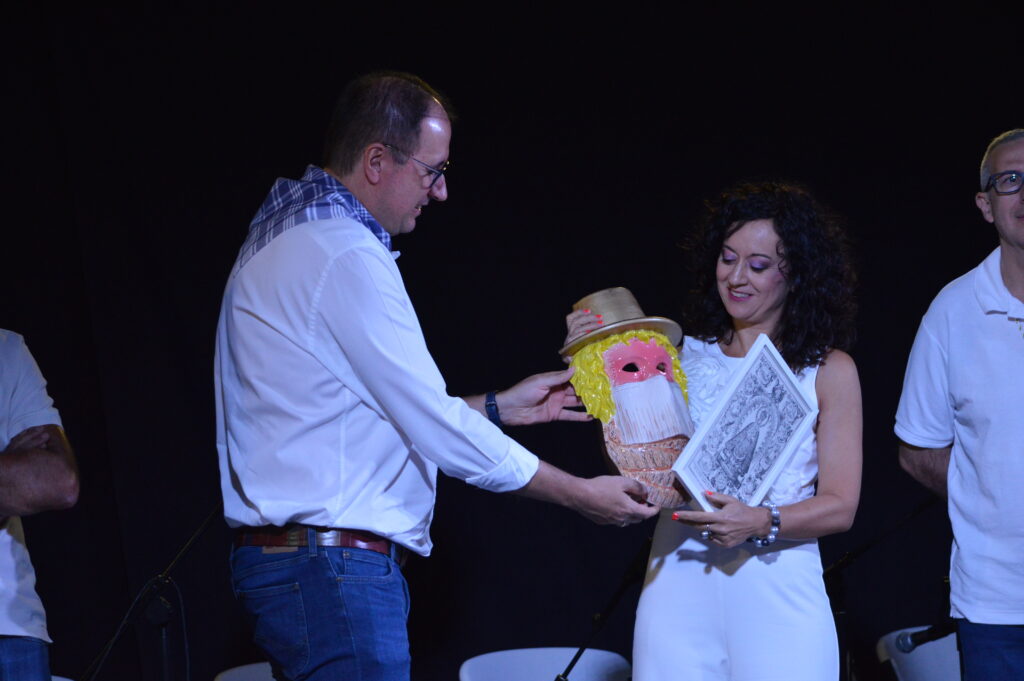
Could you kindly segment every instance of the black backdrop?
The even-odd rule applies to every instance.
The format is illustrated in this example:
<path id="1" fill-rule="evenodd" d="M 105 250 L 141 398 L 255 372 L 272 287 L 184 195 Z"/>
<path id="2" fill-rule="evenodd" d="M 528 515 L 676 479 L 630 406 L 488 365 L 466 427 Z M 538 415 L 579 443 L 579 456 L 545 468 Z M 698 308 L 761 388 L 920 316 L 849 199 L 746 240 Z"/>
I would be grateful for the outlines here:
<path id="1" fill-rule="evenodd" d="M 861 262 L 860 343 L 854 348 L 865 395 L 865 476 L 859 517 L 851 532 L 821 541 L 825 564 L 884 531 L 929 497 L 897 468 L 891 428 L 905 361 L 918 319 L 942 284 L 980 262 L 997 241 L 972 204 L 978 157 L 993 134 L 1020 124 L 1018 16 L 804 13 L 675 9 L 676 19 L 650 8 L 599 14 L 534 8 L 410 12 L 402 8 L 286 10 L 249 2 L 239 9 L 185 13 L 99 10 L 13 16 L 3 24 L 6 179 L 0 326 L 24 333 L 45 374 L 80 460 L 84 490 L 75 510 L 32 517 L 25 522 L 52 631 L 54 672 L 80 676 L 144 581 L 164 566 L 219 500 L 213 432 L 212 353 L 221 288 L 252 214 L 276 176 L 296 177 L 317 157 L 334 95 L 351 76 L 375 67 L 411 70 L 450 95 L 461 117 L 454 132 L 448 203 L 429 207 L 414 233 L 397 240 L 402 270 L 435 357 L 455 395 L 507 386 L 528 373 L 557 368 L 564 314 L 576 298 L 609 285 L 629 285 L 648 312 L 675 316 L 687 285 L 676 246 L 708 196 L 739 179 L 779 177 L 802 180 L 848 220 Z M 414 601 L 410 624 L 416 679 L 453 679 L 461 659 L 496 648 L 578 643 L 654 525 L 618 529 L 595 527 L 568 511 L 442 479 L 433 531 L 436 552 L 407 566 Z M 878 544 L 843 573 L 844 623 L 861 679 L 885 678 L 873 659 L 873 642 L 887 630 L 936 621 L 943 611 L 950 531 L 940 503 Z M 230 595 L 226 566 L 229 532 L 218 521 L 175 572 L 188 639 L 177 617 L 168 631 L 178 671 L 188 647 L 192 679 L 209 680 L 221 668 L 257 659 Z M 550 462 L 582 475 L 602 473 L 596 427 L 554 423 L 511 433 Z M 158 639 L 153 628 L 140 624 L 116 647 L 102 679 L 158 679 Z M 596 644 L 629 655 L 635 585 Z"/>

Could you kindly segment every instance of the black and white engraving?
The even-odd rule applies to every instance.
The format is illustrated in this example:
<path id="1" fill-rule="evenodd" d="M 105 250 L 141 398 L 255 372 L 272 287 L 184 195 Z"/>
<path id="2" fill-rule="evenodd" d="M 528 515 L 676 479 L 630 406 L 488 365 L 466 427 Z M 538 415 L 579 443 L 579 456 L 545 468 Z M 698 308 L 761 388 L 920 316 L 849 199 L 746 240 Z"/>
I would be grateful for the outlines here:
<path id="1" fill-rule="evenodd" d="M 760 503 L 785 465 L 804 430 L 810 427 L 817 413 L 797 385 L 795 377 L 766 336 L 762 335 L 752 348 L 708 418 L 700 427 L 673 468 L 692 496 L 707 510 L 714 510 L 702 493 L 704 489 L 734 496 L 750 506 Z"/>

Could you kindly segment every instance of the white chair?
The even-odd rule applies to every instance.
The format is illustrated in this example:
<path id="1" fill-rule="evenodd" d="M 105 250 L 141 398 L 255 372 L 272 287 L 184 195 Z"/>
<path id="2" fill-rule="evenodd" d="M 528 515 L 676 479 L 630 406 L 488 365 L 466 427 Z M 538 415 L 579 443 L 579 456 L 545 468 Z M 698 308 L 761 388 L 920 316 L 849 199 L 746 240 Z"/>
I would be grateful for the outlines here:
<path id="1" fill-rule="evenodd" d="M 890 661 L 898 681 L 960 681 L 960 659 L 955 634 L 950 634 L 940 639 L 922 644 L 908 653 L 900 651 L 896 646 L 896 640 L 901 634 L 922 631 L 928 628 L 922 626 L 897 630 L 889 633 L 880 638 L 876 647 L 876 653 L 880 662 Z"/>
<path id="2" fill-rule="evenodd" d="M 272 672 L 270 664 L 265 662 L 244 665 L 225 670 L 217 675 L 213 681 L 275 681 Z"/>
<path id="3" fill-rule="evenodd" d="M 459 681 L 553 681 L 557 675 L 562 673 L 578 649 L 567 647 L 546 647 L 505 650 L 482 654 L 466 660 L 460 667 Z M 605 650 L 587 649 L 568 676 L 569 681 L 625 681 L 630 678 L 631 667 L 627 660 L 619 654 Z"/>

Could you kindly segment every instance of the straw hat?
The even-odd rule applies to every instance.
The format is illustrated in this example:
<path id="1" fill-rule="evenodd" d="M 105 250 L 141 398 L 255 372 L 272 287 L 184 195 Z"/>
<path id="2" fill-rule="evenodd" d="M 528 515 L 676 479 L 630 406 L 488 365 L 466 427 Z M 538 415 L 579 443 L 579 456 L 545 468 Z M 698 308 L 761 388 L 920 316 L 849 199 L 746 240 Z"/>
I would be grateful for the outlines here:
<path id="1" fill-rule="evenodd" d="M 657 331 L 667 336 L 672 344 L 678 346 L 682 338 L 682 328 L 675 322 L 667 318 L 645 316 L 632 293 L 627 288 L 615 287 L 598 291 L 582 298 L 573 305 L 573 310 L 588 309 L 594 314 L 601 314 L 604 322 L 602 326 L 589 332 L 571 339 L 559 352 L 563 357 L 573 355 L 584 346 L 592 342 L 623 331 L 639 329 Z"/>

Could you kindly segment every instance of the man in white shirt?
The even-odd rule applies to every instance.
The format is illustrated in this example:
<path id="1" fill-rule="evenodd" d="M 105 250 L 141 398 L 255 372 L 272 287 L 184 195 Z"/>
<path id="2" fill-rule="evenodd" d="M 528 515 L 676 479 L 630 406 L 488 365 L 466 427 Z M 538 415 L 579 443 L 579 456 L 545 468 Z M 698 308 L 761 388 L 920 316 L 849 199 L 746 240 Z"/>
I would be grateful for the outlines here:
<path id="1" fill-rule="evenodd" d="M 616 475 L 581 480 L 540 461 L 490 423 L 523 424 L 547 420 L 586 418 L 569 408 L 577 404 L 565 371 L 533 376 L 507 391 L 463 399 L 450 397 L 427 348 L 391 250 L 391 237 L 411 231 L 424 206 L 448 198 L 445 177 L 452 124 L 443 97 L 413 75 L 387 73 L 366 75 L 350 84 L 338 101 L 328 134 L 325 168 L 310 166 L 301 181 L 278 180 L 254 219 L 226 288 L 218 330 L 216 368 L 218 446 L 226 520 L 238 530 L 232 564 L 235 590 L 253 624 L 255 636 L 281 679 L 408 679 L 410 665 L 405 621 L 409 600 L 397 558 L 406 549 L 427 556 L 437 470 L 493 492 L 513 491 L 570 507 L 597 522 L 624 525 L 650 517 L 658 510 L 642 502 L 643 486 Z"/>
<path id="2" fill-rule="evenodd" d="M 0 446 L 4 447 L 0 455 L 0 679 L 17 679 L 21 681 L 50 681 L 47 644 L 51 641 L 47 633 L 45 611 L 35 589 L 35 574 L 26 546 L 20 517 L 47 510 L 68 508 L 76 503 L 78 494 L 78 472 L 72 452 L 62 429 L 59 415 L 46 391 L 46 384 L 21 335 L 0 329 Z"/>
<path id="3" fill-rule="evenodd" d="M 981 189 L 975 200 L 985 220 L 995 225 L 1000 245 L 978 267 L 950 283 L 939 293 L 923 319 L 912 350 L 896 420 L 901 464 L 913 477 L 937 493 L 948 496 L 948 508 L 954 535 L 950 574 L 952 616 L 956 618 L 965 680 L 1019 678 L 1024 665 L 1024 413 L 1024 210 L 1024 129 L 1014 129 L 995 138 L 986 150 L 981 167 Z"/>

